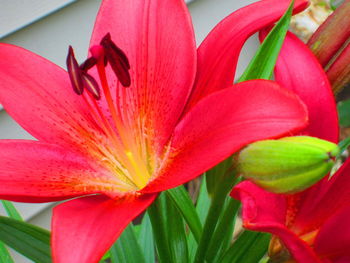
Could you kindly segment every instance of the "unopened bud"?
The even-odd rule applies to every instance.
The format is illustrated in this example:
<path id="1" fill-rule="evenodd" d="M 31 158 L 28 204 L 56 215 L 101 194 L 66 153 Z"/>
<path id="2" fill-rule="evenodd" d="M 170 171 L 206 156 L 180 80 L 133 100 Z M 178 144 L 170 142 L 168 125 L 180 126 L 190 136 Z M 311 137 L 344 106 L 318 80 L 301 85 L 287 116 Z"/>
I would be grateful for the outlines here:
<path id="1" fill-rule="evenodd" d="M 241 151 L 238 157 L 238 167 L 241 174 L 246 178 L 252 181 L 261 187 L 271 192 L 278 193 L 294 193 L 299 192 L 311 186 L 320 180 L 327 174 L 328 174 L 333 166 L 335 157 L 339 154 L 339 149 L 337 145 L 331 142 L 312 137 L 304 136 L 296 136 L 294 137 L 287 137 L 277 140 L 269 140 L 259 141 L 251 144 Z"/>

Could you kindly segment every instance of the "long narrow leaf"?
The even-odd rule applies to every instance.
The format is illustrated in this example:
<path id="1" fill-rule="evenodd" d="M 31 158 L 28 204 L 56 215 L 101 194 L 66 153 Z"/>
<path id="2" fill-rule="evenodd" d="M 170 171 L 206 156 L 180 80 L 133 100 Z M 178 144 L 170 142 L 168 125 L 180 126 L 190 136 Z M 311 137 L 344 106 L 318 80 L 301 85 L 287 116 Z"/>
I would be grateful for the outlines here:
<path id="1" fill-rule="evenodd" d="M 209 195 L 207 189 L 207 180 L 204 178 L 202 178 L 201 183 L 200 189 L 198 195 L 196 205 L 196 211 L 199 217 L 201 224 L 204 224 L 206 216 L 207 216 L 210 205 L 210 200 Z M 194 238 L 192 233 L 190 233 L 188 239 L 188 245 L 190 262 L 193 262 L 195 255 L 197 247 L 197 243 Z"/>
<path id="2" fill-rule="evenodd" d="M 12 202 L 4 200 L 1 200 L 3 206 L 5 210 L 9 217 L 18 220 L 23 220 L 22 216 L 20 214 L 15 207 Z"/>
<path id="3" fill-rule="evenodd" d="M 214 259 L 220 256 L 219 251 L 225 251 L 230 243 L 233 237 L 234 225 L 236 220 L 236 215 L 240 206 L 240 202 L 227 196 L 228 200 L 227 199 L 227 204 L 225 207 L 224 212 L 219 220 L 218 224 L 212 237 L 207 254 L 206 258 L 208 262 L 214 262 Z"/>
<path id="4" fill-rule="evenodd" d="M 243 74 L 239 80 L 239 82 L 254 79 L 270 79 L 272 75 L 277 59 L 288 29 L 293 9 L 294 2 L 293 0 L 286 12 L 271 31 L 265 39 L 252 60 Z"/>
<path id="5" fill-rule="evenodd" d="M 184 187 L 185 186 L 179 186 L 179 187 L 171 189 L 166 192 L 181 213 L 193 234 L 197 242 L 199 241 L 202 231 L 202 225 L 199 218 L 194 205 L 188 193 Z"/>
<path id="6" fill-rule="evenodd" d="M 167 210 L 166 205 L 166 195 L 163 193 L 158 196 L 158 197 L 154 203 L 147 209 L 149 214 L 152 226 L 153 234 L 157 249 L 158 258 L 158 262 L 163 263 L 172 263 L 171 252 L 168 243 L 168 234 L 166 231 L 166 223 L 167 225 L 166 214 Z"/>
<path id="7" fill-rule="evenodd" d="M 237 180 L 236 175 L 236 171 L 232 170 L 234 171 L 229 171 L 222 177 L 220 182 L 215 190 L 213 197 L 203 229 L 203 233 L 199 242 L 194 262 L 197 263 L 201 263 L 205 262 L 206 255 L 208 251 L 207 250 L 214 231 L 223 209 L 222 208 L 225 202 L 227 196 L 230 191 L 236 182 Z"/>
<path id="8" fill-rule="evenodd" d="M 17 251 L 28 258 L 36 262 L 45 263 L 51 262 L 50 249 L 50 232 L 44 229 L 32 225 L 19 220 L 14 219 L 0 216 L 0 240 L 10 247 Z"/>
<path id="9" fill-rule="evenodd" d="M 264 255 L 266 253 L 270 237 L 268 234 L 258 232 L 244 231 L 230 248 L 219 260 L 218 262 L 223 263 L 254 263 L 258 262 Z"/>
<path id="10" fill-rule="evenodd" d="M 343 153 L 350 145 L 350 137 L 349 137 L 345 139 L 341 141 L 340 141 L 338 145 L 340 149 L 340 151 L 339 155 Z"/>
<path id="11" fill-rule="evenodd" d="M 22 218 L 19 213 L 10 201 L 1 200 L 3 206 L 5 210 L 9 217 L 14 219 L 21 220 L 22 220 Z M 11 256 L 4 243 L 2 242 L 0 242 L 0 262 L 3 263 L 12 263 L 14 262 Z"/>
<path id="12" fill-rule="evenodd" d="M 112 262 L 131 262 L 144 263 L 145 261 L 139 244 L 136 238 L 134 231 L 133 225 L 134 224 L 130 223 L 127 228 L 126 227 L 122 234 L 117 241 L 112 247 L 110 251 L 111 253 L 111 258 Z"/>
<path id="13" fill-rule="evenodd" d="M 168 233 L 168 240 L 173 262 L 177 262 L 186 263 L 188 262 L 188 252 L 186 234 L 184 221 L 175 204 L 171 198 L 169 194 L 167 197 L 167 221 L 166 230 Z"/>
<path id="14" fill-rule="evenodd" d="M 140 231 L 138 239 L 139 243 L 145 259 L 146 263 L 154 263 L 155 261 L 155 254 L 154 241 L 152 232 L 152 228 L 148 212 L 146 212 L 144 216 L 140 227 Z"/>
<path id="15" fill-rule="evenodd" d="M 221 178 L 232 165 L 232 158 L 230 157 L 228 158 L 208 171 L 207 170 L 206 175 L 205 177 L 207 189 L 209 196 L 211 196 L 214 194 L 214 190 L 216 189 L 218 182 L 220 182 Z"/>
<path id="16" fill-rule="evenodd" d="M 339 123 L 341 127 L 349 127 L 350 125 L 350 99 L 342 101 L 341 101 L 337 104 L 337 108 L 339 117 Z"/>
<path id="17" fill-rule="evenodd" d="M 209 194 L 207 190 L 207 181 L 203 179 L 201 185 L 197 200 L 196 205 L 196 210 L 199 217 L 201 223 L 204 224 L 206 216 L 207 216 L 209 209 L 210 205 L 210 201 Z"/>
<path id="18" fill-rule="evenodd" d="M 128 263 L 127 258 L 125 258 L 125 254 L 123 253 L 122 248 L 115 243 L 109 250 L 110 254 L 111 263 Z"/>
<path id="19" fill-rule="evenodd" d="M 0 243 L 0 262 L 3 263 L 14 263 L 14 262 L 9 252 L 5 246 L 1 241 Z"/>

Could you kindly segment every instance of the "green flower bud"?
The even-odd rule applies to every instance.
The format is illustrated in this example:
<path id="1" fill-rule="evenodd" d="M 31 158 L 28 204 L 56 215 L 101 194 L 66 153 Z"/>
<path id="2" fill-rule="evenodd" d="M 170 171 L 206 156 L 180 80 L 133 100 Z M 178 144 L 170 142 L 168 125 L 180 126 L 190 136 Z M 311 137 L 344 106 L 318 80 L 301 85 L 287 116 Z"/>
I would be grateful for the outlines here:
<path id="1" fill-rule="evenodd" d="M 287 137 L 277 140 L 269 140 L 259 141 L 251 144 L 242 150 L 238 157 L 238 168 L 240 173 L 246 178 L 252 181 L 266 190 L 276 193 L 294 193 L 299 192 L 311 186 L 320 180 L 327 174 L 328 174 L 333 166 L 335 157 L 339 154 L 339 149 L 337 145 L 331 142 L 312 137 L 304 136 L 297 136 L 293 137 Z"/>

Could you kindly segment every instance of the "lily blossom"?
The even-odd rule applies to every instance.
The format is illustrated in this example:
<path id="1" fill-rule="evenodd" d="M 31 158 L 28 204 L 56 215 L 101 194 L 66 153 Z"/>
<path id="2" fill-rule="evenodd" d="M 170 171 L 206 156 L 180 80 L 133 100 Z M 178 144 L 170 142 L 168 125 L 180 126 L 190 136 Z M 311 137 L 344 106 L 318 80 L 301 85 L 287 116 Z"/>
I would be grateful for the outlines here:
<path id="1" fill-rule="evenodd" d="M 264 0 L 230 15 L 214 29 L 200 47 L 197 54 L 191 20 L 185 3 L 181 0 L 104 0 L 97 17 L 90 45 L 91 56 L 80 66 L 75 59 L 73 49 L 69 48 L 67 60 L 68 72 L 41 57 L 21 48 L 5 44 L 0 44 L 0 101 L 9 114 L 39 141 L 21 140 L 0 140 L 0 199 L 24 202 L 47 202 L 76 198 L 54 207 L 52 223 L 53 262 L 74 263 L 97 262 L 129 223 L 152 203 L 159 192 L 185 183 L 227 158 L 245 145 L 258 140 L 283 136 L 306 126 L 307 114 L 303 103 L 291 92 L 271 81 L 255 80 L 233 85 L 235 67 L 241 47 L 251 34 L 279 19 L 289 5 L 289 0 Z M 299 11 L 307 6 L 307 1 L 298 0 L 294 10 Z"/>
<path id="2" fill-rule="evenodd" d="M 247 181 L 236 186 L 230 195 L 241 200 L 243 204 L 243 223 L 246 228 L 258 231 L 269 232 L 273 234 L 269 250 L 270 257 L 277 262 L 290 262 L 291 258 L 298 262 L 304 263 L 321 262 L 350 262 L 350 233 L 347 221 L 350 215 L 350 160 L 347 160 L 331 179 L 326 178 L 312 187 L 298 194 L 290 195 L 280 195 L 270 193 Z M 276 80 L 280 83 L 294 91 L 301 97 L 308 107 L 310 119 L 310 125 L 303 133 L 337 143 L 338 139 L 338 121 L 335 103 L 328 80 L 318 61 L 301 41 L 290 33 L 286 39 L 276 66 Z"/>

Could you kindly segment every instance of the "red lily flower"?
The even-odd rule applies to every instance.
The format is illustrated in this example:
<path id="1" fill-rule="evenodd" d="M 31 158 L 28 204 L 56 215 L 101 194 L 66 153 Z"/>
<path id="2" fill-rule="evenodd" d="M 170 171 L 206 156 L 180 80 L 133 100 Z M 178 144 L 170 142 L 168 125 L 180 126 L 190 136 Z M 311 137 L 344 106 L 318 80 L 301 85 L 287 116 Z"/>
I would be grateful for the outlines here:
<path id="1" fill-rule="evenodd" d="M 270 244 L 270 253 L 273 259 L 284 254 L 284 247 L 288 249 L 293 259 L 297 262 L 305 263 L 318 262 L 349 262 L 350 258 L 350 232 L 346 221 L 350 214 L 350 193 L 349 189 L 350 183 L 350 159 L 336 173 L 331 179 L 326 178 L 311 188 L 298 194 L 292 195 L 280 195 L 269 193 L 247 181 L 238 185 L 233 189 L 232 196 L 241 200 L 243 204 L 243 219 L 245 227 L 252 230 L 269 232 L 274 235 Z M 338 142 L 338 122 L 335 104 L 328 80 L 317 60 L 302 42 L 289 33 L 285 42 L 276 67 L 276 78 L 278 82 L 291 89 L 301 97 L 308 107 L 310 120 L 310 125 L 303 133 L 334 142 Z M 285 262 L 289 260 L 287 255 Z"/>
<path id="2" fill-rule="evenodd" d="M 0 198 L 24 202 L 44 202 L 62 200 L 79 197 L 59 205 L 54 209 L 52 225 L 53 258 L 55 262 L 97 262 L 117 238 L 129 222 L 152 203 L 159 192 L 185 183 L 225 159 L 245 145 L 254 141 L 283 135 L 298 130 L 306 125 L 306 111 L 299 99 L 273 82 L 264 80 L 251 81 L 232 86 L 236 63 L 241 48 L 248 36 L 278 19 L 288 6 L 289 1 L 266 0 L 232 14 L 213 30 L 200 47 L 197 55 L 190 17 L 183 0 L 104 0 L 98 14 L 91 42 L 91 57 L 81 67 L 77 64 L 71 47 L 67 60 L 69 73 L 39 56 L 18 47 L 0 44 L 0 101 L 11 116 L 39 141 L 9 140 L 0 140 Z M 296 12 L 302 10 L 308 1 L 298 0 L 296 6 Z"/>

